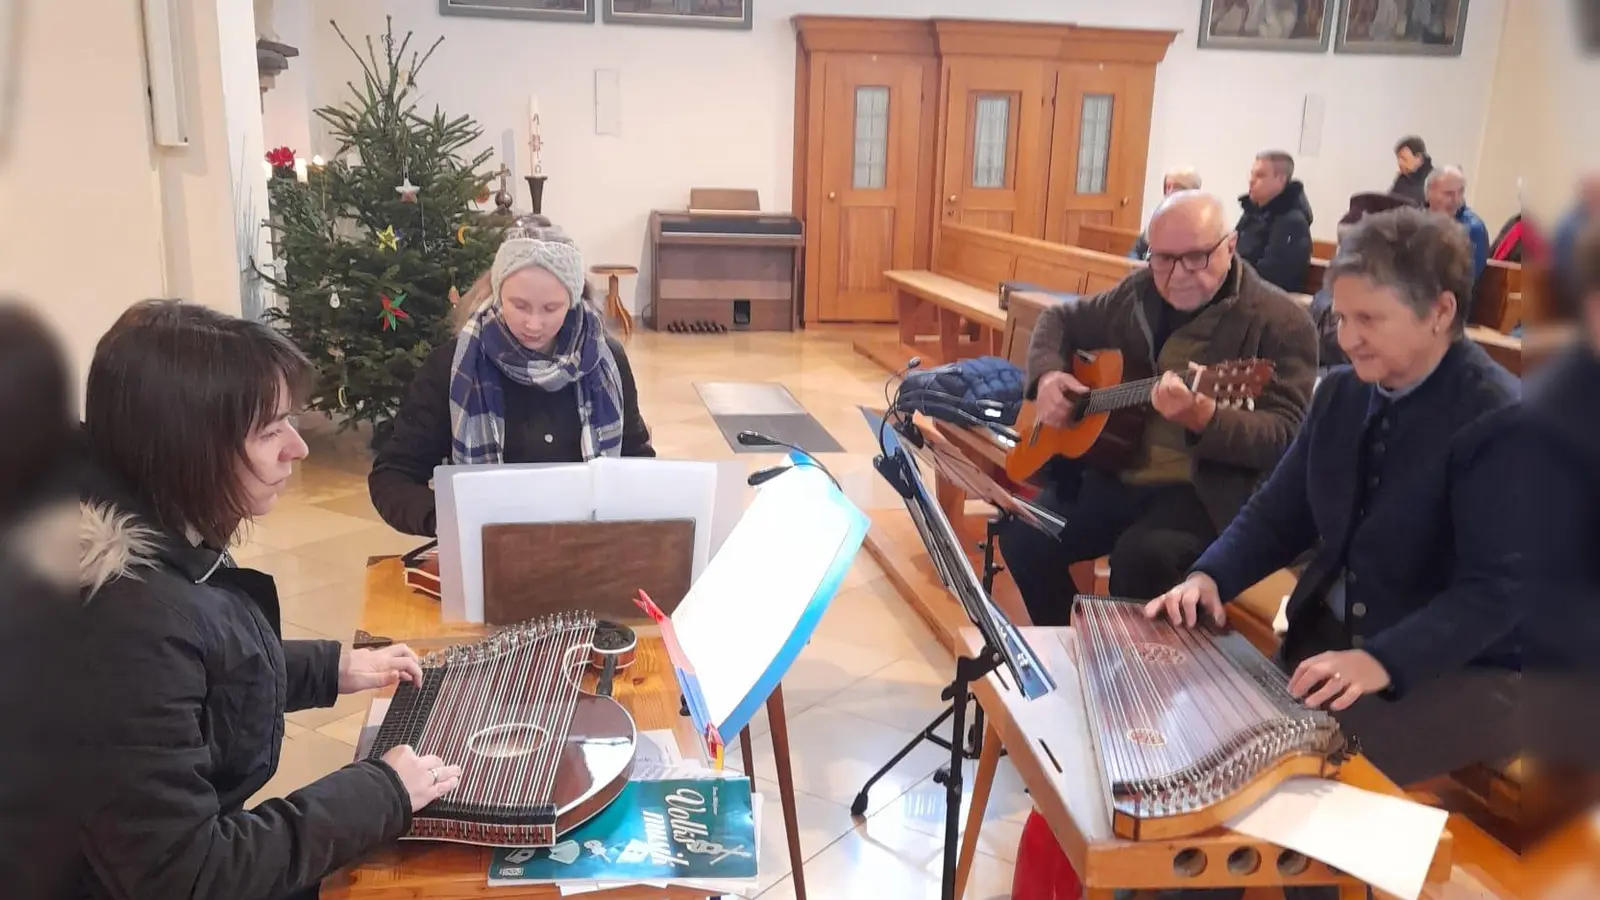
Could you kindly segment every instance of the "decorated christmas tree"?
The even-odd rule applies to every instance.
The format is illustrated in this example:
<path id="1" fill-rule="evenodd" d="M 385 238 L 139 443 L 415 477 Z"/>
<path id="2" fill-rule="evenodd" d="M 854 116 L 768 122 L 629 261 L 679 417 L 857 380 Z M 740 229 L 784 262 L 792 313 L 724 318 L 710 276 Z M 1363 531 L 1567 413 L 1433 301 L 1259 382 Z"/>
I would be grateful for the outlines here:
<path id="1" fill-rule="evenodd" d="M 431 115 L 418 112 L 416 77 L 442 39 L 423 53 L 408 50 L 412 34 L 396 40 L 391 23 L 381 39 L 367 38 L 365 55 L 333 27 L 362 65 L 363 84 L 349 84 L 354 96 L 344 104 L 315 111 L 339 146 L 332 160 L 308 162 L 286 147 L 267 154 L 273 174 L 269 184 L 278 272 L 267 276 L 282 299 L 268 314 L 314 362 L 316 374 L 309 407 L 332 414 L 345 428 L 367 420 L 381 436 L 422 361 L 439 341 L 449 339 L 452 301 L 490 266 L 507 222 L 475 211 L 472 204 L 486 197 L 491 174 L 480 171 L 493 153 L 462 156 L 482 133 L 470 117 L 447 118 L 436 106 Z"/>

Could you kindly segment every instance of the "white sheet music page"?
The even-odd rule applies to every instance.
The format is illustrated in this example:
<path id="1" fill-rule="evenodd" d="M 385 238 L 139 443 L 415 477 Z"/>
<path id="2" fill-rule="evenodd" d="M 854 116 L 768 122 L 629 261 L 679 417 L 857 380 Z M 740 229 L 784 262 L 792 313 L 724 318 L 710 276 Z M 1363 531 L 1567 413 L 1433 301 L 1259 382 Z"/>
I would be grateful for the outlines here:
<path id="1" fill-rule="evenodd" d="M 1299 777 L 1286 780 L 1260 804 L 1228 823 L 1234 831 L 1302 853 L 1339 869 L 1384 892 L 1406 900 L 1418 899 L 1446 824 L 1448 813 L 1403 798 L 1379 794 L 1327 779 Z"/>
<path id="2" fill-rule="evenodd" d="M 693 519 L 695 523 L 691 579 L 702 574 L 712 555 L 712 523 L 717 503 L 719 465 L 714 462 L 636 458 L 601 457 L 590 461 L 589 465 L 593 470 L 593 517 L 598 521 Z"/>
<path id="3" fill-rule="evenodd" d="M 798 466 L 764 485 L 734 529 L 671 618 L 683 652 L 694 668 L 711 721 L 720 727 L 760 681 L 796 628 L 834 562 L 850 531 L 851 512 L 834 500 L 832 483 L 822 471 L 810 466 Z"/>

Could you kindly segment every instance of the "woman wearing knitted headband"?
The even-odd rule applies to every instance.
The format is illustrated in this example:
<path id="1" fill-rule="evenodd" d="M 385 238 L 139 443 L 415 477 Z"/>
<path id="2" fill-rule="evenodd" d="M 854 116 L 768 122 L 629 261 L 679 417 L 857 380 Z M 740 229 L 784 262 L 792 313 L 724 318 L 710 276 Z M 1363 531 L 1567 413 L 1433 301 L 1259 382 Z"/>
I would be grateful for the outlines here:
<path id="1" fill-rule="evenodd" d="M 582 258 L 575 246 L 556 233 L 530 237 L 515 232 L 501 245 L 488 278 L 488 289 L 468 292 L 483 298 L 469 314 L 454 341 L 437 347 L 424 363 L 393 423 L 392 433 L 378 453 L 368 483 L 373 504 L 385 521 L 403 533 L 432 536 L 436 533 L 435 498 L 429 483 L 435 466 L 445 461 L 453 464 L 577 462 L 600 456 L 654 456 L 649 431 L 639 413 L 634 379 L 622 345 L 607 335 L 598 312 L 588 303 Z"/>

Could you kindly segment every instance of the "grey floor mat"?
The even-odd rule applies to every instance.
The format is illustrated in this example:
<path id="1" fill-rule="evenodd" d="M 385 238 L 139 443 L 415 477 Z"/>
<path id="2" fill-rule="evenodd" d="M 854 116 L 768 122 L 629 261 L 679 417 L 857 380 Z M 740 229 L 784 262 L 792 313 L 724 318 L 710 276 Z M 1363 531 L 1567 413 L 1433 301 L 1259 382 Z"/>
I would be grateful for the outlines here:
<path id="1" fill-rule="evenodd" d="M 736 452 L 783 452 L 770 446 L 745 447 L 736 438 L 741 431 L 754 431 L 814 453 L 842 452 L 843 448 L 819 422 L 815 420 L 782 384 L 766 382 L 704 382 L 694 386 L 725 439 Z"/>

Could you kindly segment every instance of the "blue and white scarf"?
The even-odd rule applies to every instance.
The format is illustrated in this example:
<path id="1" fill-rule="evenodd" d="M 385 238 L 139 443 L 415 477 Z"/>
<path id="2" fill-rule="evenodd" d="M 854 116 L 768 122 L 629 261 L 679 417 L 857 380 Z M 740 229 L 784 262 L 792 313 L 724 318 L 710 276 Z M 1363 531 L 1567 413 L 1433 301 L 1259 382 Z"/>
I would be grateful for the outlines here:
<path id="1" fill-rule="evenodd" d="M 555 392 L 575 384 L 580 424 L 582 454 L 585 461 L 600 456 L 620 456 L 623 429 L 621 377 L 599 314 L 581 298 L 583 269 L 577 248 L 560 242 L 518 239 L 503 242 L 493 270 L 493 294 L 458 333 L 450 385 L 452 464 L 496 464 L 504 462 L 505 439 L 504 377 L 514 384 Z M 516 340 L 503 320 L 500 287 L 507 275 L 534 264 L 554 273 L 566 286 L 573 299 L 550 356 L 526 349 Z"/>

